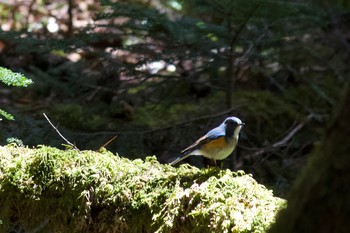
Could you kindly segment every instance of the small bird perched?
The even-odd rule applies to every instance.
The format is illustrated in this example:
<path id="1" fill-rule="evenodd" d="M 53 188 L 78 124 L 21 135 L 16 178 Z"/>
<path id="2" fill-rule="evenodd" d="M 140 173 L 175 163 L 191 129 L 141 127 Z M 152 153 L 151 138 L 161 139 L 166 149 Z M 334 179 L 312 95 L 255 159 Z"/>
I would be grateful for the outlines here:
<path id="1" fill-rule="evenodd" d="M 239 132 L 244 124 L 239 118 L 235 117 L 227 117 L 221 125 L 209 131 L 207 134 L 200 138 L 193 144 L 180 152 L 185 156 L 183 156 L 170 163 L 170 165 L 174 165 L 191 155 L 201 155 L 207 158 L 215 160 L 223 160 L 231 154 L 235 148 L 237 144 L 239 136 Z"/>

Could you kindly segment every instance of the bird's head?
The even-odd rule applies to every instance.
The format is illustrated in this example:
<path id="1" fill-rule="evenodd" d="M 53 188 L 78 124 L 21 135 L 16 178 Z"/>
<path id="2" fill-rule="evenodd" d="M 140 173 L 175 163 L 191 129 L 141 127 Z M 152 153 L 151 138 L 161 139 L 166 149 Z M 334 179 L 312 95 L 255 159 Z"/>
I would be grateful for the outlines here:
<path id="1" fill-rule="evenodd" d="M 233 137 L 238 139 L 239 133 L 241 129 L 244 124 L 239 118 L 235 117 L 227 117 L 223 123 L 225 127 L 225 133 L 226 137 Z"/>

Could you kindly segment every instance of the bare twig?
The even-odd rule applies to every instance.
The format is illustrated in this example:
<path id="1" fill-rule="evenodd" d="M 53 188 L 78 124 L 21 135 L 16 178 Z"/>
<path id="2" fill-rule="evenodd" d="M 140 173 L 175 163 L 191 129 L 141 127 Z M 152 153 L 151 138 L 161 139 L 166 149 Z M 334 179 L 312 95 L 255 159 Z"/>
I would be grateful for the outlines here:
<path id="1" fill-rule="evenodd" d="M 215 118 L 223 116 L 227 114 L 232 114 L 233 111 L 237 109 L 242 107 L 242 105 L 238 105 L 229 109 L 227 109 L 221 112 L 214 114 L 205 115 L 200 117 L 194 118 L 192 118 L 188 120 L 186 120 L 166 126 L 153 129 L 142 130 L 132 131 L 104 131 L 89 133 L 80 133 L 74 132 L 74 134 L 87 136 L 109 135 L 116 135 L 114 134 L 123 135 L 139 135 L 152 134 L 160 131 L 171 130 L 169 129 L 180 127 L 187 124 L 203 120 Z"/>
<path id="2" fill-rule="evenodd" d="M 104 148 L 119 136 L 117 135 L 116 135 L 108 141 L 103 145 L 99 148 L 101 149 L 102 148 Z"/>
<path id="3" fill-rule="evenodd" d="M 235 48 L 235 42 L 236 44 L 238 38 L 249 21 L 260 6 L 260 4 L 257 4 L 249 13 L 245 19 L 240 25 L 236 32 L 235 33 L 232 37 L 230 43 L 228 61 L 226 73 L 226 75 L 228 79 L 226 93 L 226 102 L 227 108 L 231 108 L 233 104 L 232 103 L 232 92 L 235 86 L 235 82 L 236 80 L 234 76 L 234 72 Z M 230 17 L 228 20 L 228 32 L 231 33 L 232 29 L 232 23 Z"/>
<path id="4" fill-rule="evenodd" d="M 259 150 L 249 155 L 247 155 L 247 158 L 252 159 L 256 157 L 269 151 L 270 151 L 274 150 L 285 145 L 292 139 L 294 135 L 304 127 L 306 123 L 310 121 L 310 120 L 313 116 L 314 115 L 310 114 L 305 121 L 304 121 L 300 123 L 291 130 L 290 130 L 288 134 L 280 140 L 267 147 L 259 149 Z"/>
<path id="5" fill-rule="evenodd" d="M 61 134 L 57 128 L 58 127 L 55 127 L 45 113 L 43 113 L 44 116 L 49 123 L 55 130 L 64 141 L 75 149 L 79 151 L 79 150 L 74 144 L 70 142 Z"/>
<path id="6" fill-rule="evenodd" d="M 242 106 L 235 106 L 237 107 L 232 107 L 216 114 L 205 115 L 200 117 L 194 118 L 187 120 L 185 120 L 181 122 L 175 123 L 169 126 L 161 127 L 156 129 L 152 129 L 143 131 L 137 132 L 137 134 L 147 134 L 156 132 L 161 131 L 167 130 L 173 128 L 174 128 L 191 123 L 202 120 L 214 118 L 222 116 L 230 113 L 234 110 Z"/>
<path id="7" fill-rule="evenodd" d="M 69 36 L 72 36 L 73 34 L 73 12 L 74 4 L 74 0 L 68 0 L 68 7 L 67 11 L 68 15 L 68 29 L 67 31 Z"/>

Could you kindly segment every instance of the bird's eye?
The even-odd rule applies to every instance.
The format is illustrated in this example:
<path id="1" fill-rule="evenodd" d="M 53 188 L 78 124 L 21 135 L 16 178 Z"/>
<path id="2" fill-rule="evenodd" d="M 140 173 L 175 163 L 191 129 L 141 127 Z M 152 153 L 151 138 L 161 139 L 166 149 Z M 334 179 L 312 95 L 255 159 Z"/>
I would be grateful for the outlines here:
<path id="1" fill-rule="evenodd" d="M 237 123 L 232 120 L 226 120 L 225 124 L 228 125 L 235 125 L 233 124 Z"/>
<path id="2" fill-rule="evenodd" d="M 234 128 L 238 126 L 239 125 L 240 125 L 238 122 L 230 119 L 228 120 L 226 120 L 225 123 L 226 126 L 234 127 Z"/>

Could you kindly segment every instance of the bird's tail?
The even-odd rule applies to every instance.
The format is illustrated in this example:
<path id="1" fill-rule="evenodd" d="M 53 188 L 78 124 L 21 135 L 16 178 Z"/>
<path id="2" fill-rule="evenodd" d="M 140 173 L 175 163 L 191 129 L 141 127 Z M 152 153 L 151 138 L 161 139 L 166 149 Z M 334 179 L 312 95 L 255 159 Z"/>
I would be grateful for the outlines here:
<path id="1" fill-rule="evenodd" d="M 185 159 L 191 155 L 190 153 L 186 154 L 183 156 L 178 158 L 169 164 L 171 165 L 172 165 L 172 166 L 176 164 L 184 159 Z"/>

